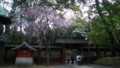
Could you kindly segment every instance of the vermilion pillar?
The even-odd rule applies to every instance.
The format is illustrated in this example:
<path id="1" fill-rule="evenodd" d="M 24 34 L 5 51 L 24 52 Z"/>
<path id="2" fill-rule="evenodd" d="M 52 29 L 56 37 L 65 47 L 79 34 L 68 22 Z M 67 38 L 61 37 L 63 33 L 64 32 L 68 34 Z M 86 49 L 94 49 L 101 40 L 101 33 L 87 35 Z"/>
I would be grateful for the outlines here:
<path id="1" fill-rule="evenodd" d="M 40 48 L 38 52 L 38 64 L 42 63 L 41 62 L 42 52 L 42 48 Z"/>
<path id="2" fill-rule="evenodd" d="M 61 56 L 62 58 L 61 59 L 63 64 L 65 64 L 65 49 L 63 47 L 61 50 Z"/>
<path id="3" fill-rule="evenodd" d="M 80 51 L 81 55 L 83 53 L 83 49 L 81 47 Z"/>

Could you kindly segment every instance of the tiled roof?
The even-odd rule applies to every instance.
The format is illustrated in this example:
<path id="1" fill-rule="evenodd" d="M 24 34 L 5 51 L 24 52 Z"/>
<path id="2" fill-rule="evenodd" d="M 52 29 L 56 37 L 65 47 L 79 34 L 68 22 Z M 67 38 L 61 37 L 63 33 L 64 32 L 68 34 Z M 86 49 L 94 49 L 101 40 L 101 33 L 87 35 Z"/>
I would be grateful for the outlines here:
<path id="1" fill-rule="evenodd" d="M 56 39 L 56 43 L 88 43 L 88 40 L 78 39 Z"/>
<path id="2" fill-rule="evenodd" d="M 37 51 L 37 49 L 36 49 L 31 46 L 26 43 L 28 42 L 23 42 L 22 44 L 11 49 L 12 50 L 14 50 L 23 46 L 25 46 L 33 50 Z"/>

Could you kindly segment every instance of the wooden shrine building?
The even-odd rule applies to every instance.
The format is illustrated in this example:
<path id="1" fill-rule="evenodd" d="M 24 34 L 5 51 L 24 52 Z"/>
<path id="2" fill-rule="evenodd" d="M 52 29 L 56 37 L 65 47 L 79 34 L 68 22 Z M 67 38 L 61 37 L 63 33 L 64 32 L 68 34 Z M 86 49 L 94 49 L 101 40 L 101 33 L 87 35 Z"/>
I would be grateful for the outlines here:
<path id="1" fill-rule="evenodd" d="M 89 50 L 85 47 L 88 47 L 88 41 L 83 39 L 82 40 L 78 39 L 69 39 L 57 38 L 55 42 L 56 43 L 52 45 L 34 45 L 32 44 L 28 45 L 25 41 L 22 45 L 18 44 L 7 44 L 6 47 L 6 53 L 5 57 L 7 60 L 8 57 L 11 62 L 9 63 L 18 63 L 18 58 L 25 57 L 25 58 L 28 57 L 32 57 L 33 59 L 33 63 L 38 64 L 46 64 L 47 62 L 47 51 L 46 46 L 49 48 L 49 63 L 52 64 L 65 64 L 66 58 L 67 56 L 65 52 L 68 50 L 75 50 L 81 53 L 84 51 L 88 51 Z M 8 62 L 10 61 L 6 60 L 6 62 Z M 19 63 L 21 62 L 23 61 L 19 61 Z M 73 54 L 75 55 L 78 53 Z M 37 48 L 37 52 L 36 50 Z"/>
<path id="2" fill-rule="evenodd" d="M 90 61 L 91 64 L 95 59 L 96 59 L 100 57 L 110 56 L 111 54 L 111 50 L 108 48 L 96 47 L 95 45 L 87 43 L 90 41 L 84 39 L 68 38 L 56 38 L 55 43 L 51 45 L 40 45 L 36 44 L 38 45 L 30 44 L 30 42 L 28 46 L 28 44 L 24 42 L 22 45 L 18 44 L 11 44 L 6 43 L 5 54 L 5 62 L 8 63 L 12 63 L 14 64 L 18 62 L 19 61 L 16 61 L 17 58 L 22 57 L 28 58 L 29 57 L 33 58 L 31 62 L 31 63 L 38 64 L 46 64 L 47 62 L 47 51 L 50 51 L 49 52 L 49 63 L 52 64 L 65 64 L 66 62 L 66 58 L 67 56 L 71 56 L 71 54 L 67 55 L 66 53 L 67 51 L 71 51 L 75 52 L 72 54 L 76 55 L 79 54 L 83 54 L 84 56 L 84 61 L 85 63 Z M 26 63 L 25 60 L 24 62 Z M 48 50 L 46 49 L 48 48 Z M 19 62 L 21 62 L 20 60 Z M 117 52 L 117 49 L 116 50 Z"/>
<path id="3" fill-rule="evenodd" d="M 16 56 L 15 64 L 33 64 L 33 60 L 32 53 L 34 51 L 38 51 L 36 49 L 31 46 L 26 43 L 28 42 L 23 42 L 22 44 L 11 49 L 12 50 L 16 51 L 17 55 Z"/>

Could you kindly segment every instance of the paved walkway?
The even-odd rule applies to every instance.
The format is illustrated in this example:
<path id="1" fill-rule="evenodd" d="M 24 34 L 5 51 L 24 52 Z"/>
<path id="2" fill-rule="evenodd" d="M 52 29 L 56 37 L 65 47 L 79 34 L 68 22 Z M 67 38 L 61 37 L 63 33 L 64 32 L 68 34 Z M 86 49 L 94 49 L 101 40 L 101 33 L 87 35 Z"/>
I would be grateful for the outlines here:
<path id="1" fill-rule="evenodd" d="M 91 64 L 87 64 L 78 66 L 77 64 L 71 65 L 73 64 L 67 64 L 65 65 L 61 65 L 60 68 L 120 68 L 120 67 L 115 67 L 103 66 Z"/>
<path id="2" fill-rule="evenodd" d="M 86 64 L 78 66 L 77 64 L 71 65 L 73 64 L 68 64 L 64 65 L 48 65 L 50 66 L 44 65 L 26 65 L 28 66 L 24 65 L 6 65 L 0 66 L 0 68 L 120 68 L 120 67 L 113 67 L 103 66 L 91 64 Z"/>

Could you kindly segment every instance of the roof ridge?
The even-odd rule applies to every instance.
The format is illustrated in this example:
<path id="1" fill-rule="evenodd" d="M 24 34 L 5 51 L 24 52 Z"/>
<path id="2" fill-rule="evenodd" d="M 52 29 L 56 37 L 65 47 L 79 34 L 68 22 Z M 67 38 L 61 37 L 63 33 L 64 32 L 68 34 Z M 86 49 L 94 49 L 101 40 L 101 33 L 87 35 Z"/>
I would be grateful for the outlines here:
<path id="1" fill-rule="evenodd" d="M 34 48 L 26 42 L 23 42 L 22 44 L 11 49 L 9 50 L 13 50 L 16 49 L 25 45 L 27 47 L 33 50 L 37 51 L 38 50 Z"/>

